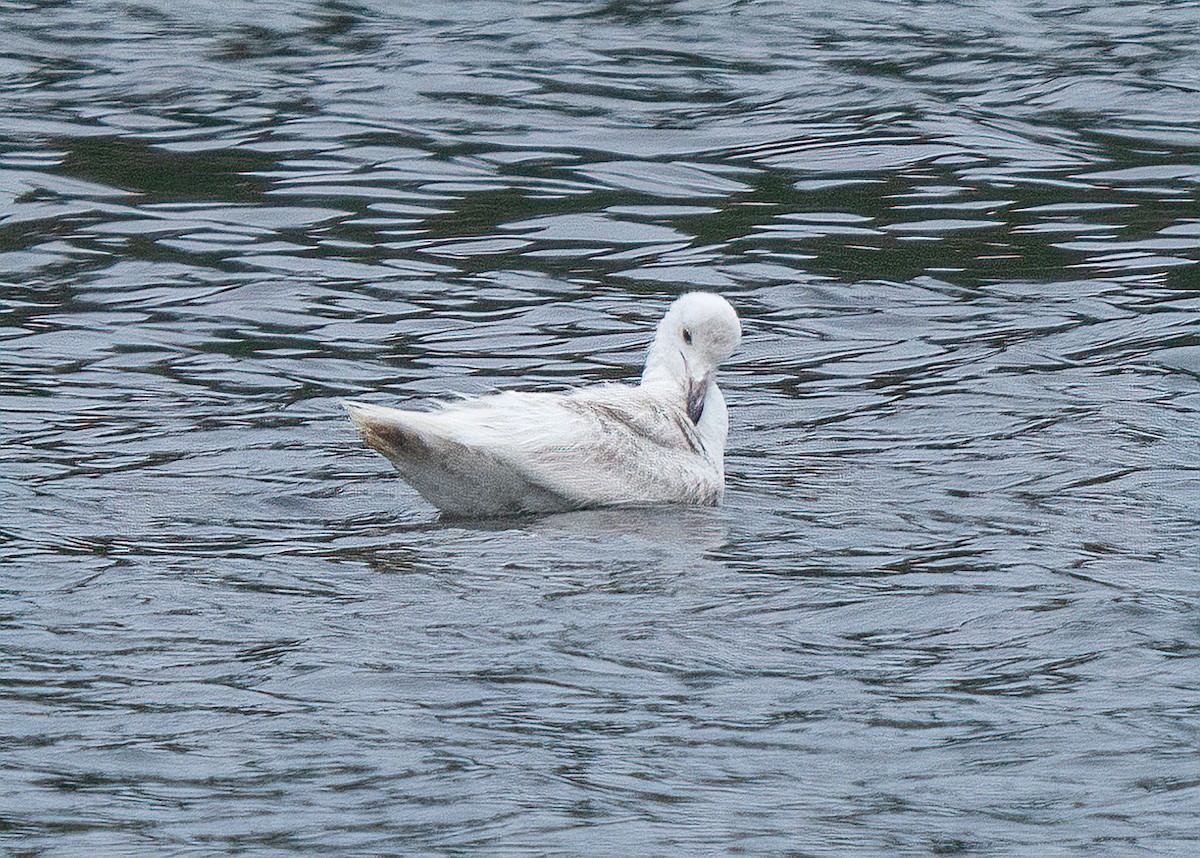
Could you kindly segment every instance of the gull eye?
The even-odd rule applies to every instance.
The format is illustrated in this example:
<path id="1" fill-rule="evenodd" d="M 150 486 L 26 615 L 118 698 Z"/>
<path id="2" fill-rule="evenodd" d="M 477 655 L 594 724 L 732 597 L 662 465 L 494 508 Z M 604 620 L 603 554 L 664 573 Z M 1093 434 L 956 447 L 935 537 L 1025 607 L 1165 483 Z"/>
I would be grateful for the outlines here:
<path id="1" fill-rule="evenodd" d="M 682 328 L 682 336 L 686 344 L 691 345 L 693 341 L 692 333 L 686 328 Z"/>

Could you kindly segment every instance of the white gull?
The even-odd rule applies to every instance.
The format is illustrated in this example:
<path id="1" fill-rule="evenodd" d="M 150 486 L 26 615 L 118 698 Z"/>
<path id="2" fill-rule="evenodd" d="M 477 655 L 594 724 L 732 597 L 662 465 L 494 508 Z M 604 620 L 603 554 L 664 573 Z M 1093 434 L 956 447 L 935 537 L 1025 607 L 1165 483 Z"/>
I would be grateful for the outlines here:
<path id="1" fill-rule="evenodd" d="M 658 325 L 639 384 L 605 383 L 562 394 L 507 392 L 451 403 L 424 413 L 349 401 L 343 403 L 367 444 L 391 461 L 402 477 L 432 504 L 449 515 L 476 517 L 555 512 L 593 507 L 668 503 L 717 504 L 724 492 L 723 457 L 728 428 L 726 404 L 716 381 L 716 369 L 738 346 L 742 332 L 736 313 L 726 300 L 716 294 L 696 292 L 679 296 Z"/>

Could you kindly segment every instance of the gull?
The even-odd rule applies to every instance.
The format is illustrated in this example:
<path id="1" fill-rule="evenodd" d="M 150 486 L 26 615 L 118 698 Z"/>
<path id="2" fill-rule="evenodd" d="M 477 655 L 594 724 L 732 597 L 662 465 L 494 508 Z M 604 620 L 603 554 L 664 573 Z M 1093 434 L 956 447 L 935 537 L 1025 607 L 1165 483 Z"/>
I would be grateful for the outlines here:
<path id="1" fill-rule="evenodd" d="M 727 408 L 715 377 L 719 365 L 731 356 L 741 340 L 741 328 L 736 312 L 725 299 L 712 293 L 692 292 L 676 298 L 657 327 L 639 383 L 602 383 L 563 393 L 504 392 L 446 404 L 429 411 L 402 410 L 349 400 L 342 403 L 367 444 L 390 461 L 406 482 L 447 516 L 494 517 L 528 513 L 549 513 L 596 507 L 678 503 L 717 505 L 724 494 L 724 450 L 728 429 Z"/>

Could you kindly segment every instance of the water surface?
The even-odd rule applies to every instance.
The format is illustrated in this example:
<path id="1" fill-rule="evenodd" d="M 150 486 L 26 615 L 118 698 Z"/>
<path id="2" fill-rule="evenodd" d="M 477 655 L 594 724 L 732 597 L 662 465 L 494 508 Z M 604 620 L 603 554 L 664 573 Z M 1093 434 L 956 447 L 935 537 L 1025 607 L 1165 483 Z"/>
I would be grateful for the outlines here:
<path id="1" fill-rule="evenodd" d="M 1 843 L 21 855 L 155 854 L 662 855 L 1188 854 L 1200 848 L 1200 278 L 1200 13 L 1194 3 L 886 3 L 590 2 L 5 4 L 0 11 L 0 587 Z M 721 291 L 742 314 L 747 339 L 722 378 L 731 409 L 728 502 L 719 509 L 610 510 L 480 525 L 445 522 L 356 439 L 336 402 L 347 395 L 389 404 L 636 377 L 651 328 L 673 296 L 692 287 Z"/>

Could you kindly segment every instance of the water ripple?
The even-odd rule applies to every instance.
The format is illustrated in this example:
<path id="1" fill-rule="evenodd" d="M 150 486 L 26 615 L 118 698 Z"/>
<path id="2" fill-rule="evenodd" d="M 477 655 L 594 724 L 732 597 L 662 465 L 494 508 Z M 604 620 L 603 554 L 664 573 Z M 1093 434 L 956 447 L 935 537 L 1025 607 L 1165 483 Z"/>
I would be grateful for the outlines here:
<path id="1" fill-rule="evenodd" d="M 215 7 L 14 3 L 0 10 L 0 410 L 0 590 L 0 707 L 8 727 L 0 831 L 25 851 L 519 853 L 1019 853 L 1110 848 L 1185 855 L 1195 847 L 1200 389 L 1197 24 L 1188 4 L 1046 2 L 998 8 L 858 0 L 837 9 L 706 1 L 513 4 L 481 1 L 454 5 L 225 4 Z M 636 377 L 652 327 L 674 294 L 696 286 L 722 290 L 743 315 L 746 342 L 723 376 L 733 422 L 722 509 L 608 510 L 470 526 L 442 521 L 356 441 L 335 400 L 350 395 L 393 403 Z"/>

